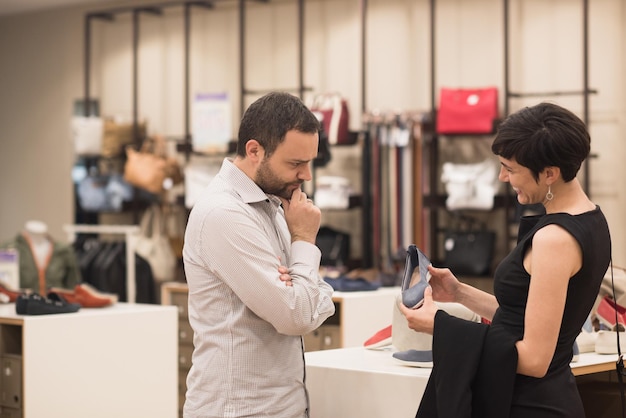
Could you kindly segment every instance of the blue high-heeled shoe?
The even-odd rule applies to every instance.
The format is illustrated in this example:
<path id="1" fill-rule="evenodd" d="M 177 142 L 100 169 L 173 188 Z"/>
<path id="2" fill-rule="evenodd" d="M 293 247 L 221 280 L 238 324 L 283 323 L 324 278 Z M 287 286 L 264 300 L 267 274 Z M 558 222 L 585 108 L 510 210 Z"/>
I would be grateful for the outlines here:
<path id="1" fill-rule="evenodd" d="M 422 304 L 424 299 L 424 292 L 428 284 L 430 277 L 428 270 L 428 266 L 430 261 L 414 244 L 408 245 L 404 275 L 401 288 L 403 304 L 407 307 L 413 309 L 419 308 Z"/>

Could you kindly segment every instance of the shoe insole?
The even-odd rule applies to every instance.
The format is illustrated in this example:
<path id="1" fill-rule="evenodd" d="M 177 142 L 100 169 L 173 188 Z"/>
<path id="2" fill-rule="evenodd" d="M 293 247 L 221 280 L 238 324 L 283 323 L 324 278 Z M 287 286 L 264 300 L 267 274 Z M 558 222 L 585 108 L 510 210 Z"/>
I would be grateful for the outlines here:
<path id="1" fill-rule="evenodd" d="M 408 247 L 402 287 L 402 300 L 404 305 L 412 309 L 416 309 L 422 305 L 424 296 L 424 292 L 428 284 L 430 277 L 428 270 L 428 266 L 431 261 L 414 245 L 412 244 Z"/>

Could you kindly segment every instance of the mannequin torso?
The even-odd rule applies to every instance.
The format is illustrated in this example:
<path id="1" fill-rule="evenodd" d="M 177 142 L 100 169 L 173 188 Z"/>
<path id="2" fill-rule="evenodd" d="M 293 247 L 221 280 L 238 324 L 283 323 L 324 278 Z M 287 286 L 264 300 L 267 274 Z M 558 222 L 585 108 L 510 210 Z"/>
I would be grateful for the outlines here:
<path id="1" fill-rule="evenodd" d="M 51 252 L 52 244 L 47 234 L 48 230 L 47 225 L 40 221 L 33 221 L 35 220 L 26 222 L 24 229 L 24 233 L 30 245 L 32 253 L 38 267 L 43 269 L 46 266 Z"/>

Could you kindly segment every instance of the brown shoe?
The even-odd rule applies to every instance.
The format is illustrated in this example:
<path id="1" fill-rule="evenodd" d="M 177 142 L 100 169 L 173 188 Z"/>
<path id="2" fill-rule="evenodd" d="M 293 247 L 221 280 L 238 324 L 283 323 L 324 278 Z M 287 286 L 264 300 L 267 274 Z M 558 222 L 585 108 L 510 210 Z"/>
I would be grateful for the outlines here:
<path id="1" fill-rule="evenodd" d="M 85 283 L 75 285 L 74 290 L 59 288 L 52 288 L 49 290 L 49 294 L 54 293 L 61 297 L 69 303 L 76 303 L 86 308 L 96 308 L 108 306 L 117 302 L 117 295 L 100 292 L 91 286 Z"/>
<path id="2" fill-rule="evenodd" d="M 111 293 L 101 292 L 92 286 L 86 283 L 82 283 L 75 286 L 75 292 L 78 298 L 86 302 L 91 301 L 92 304 L 104 304 L 101 306 L 107 306 L 118 302 L 118 295 Z"/>

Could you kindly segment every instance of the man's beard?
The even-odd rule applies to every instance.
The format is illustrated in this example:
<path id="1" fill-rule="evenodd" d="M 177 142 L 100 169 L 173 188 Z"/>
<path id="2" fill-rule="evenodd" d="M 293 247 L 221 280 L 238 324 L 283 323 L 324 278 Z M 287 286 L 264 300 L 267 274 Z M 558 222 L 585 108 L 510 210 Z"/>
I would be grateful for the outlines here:
<path id="1" fill-rule="evenodd" d="M 255 180 L 256 184 L 267 194 L 271 194 L 286 199 L 290 199 L 294 189 L 300 187 L 302 183 L 301 181 L 289 183 L 286 183 L 276 176 L 270 167 L 267 159 L 264 159 L 261 163 L 257 172 Z"/>

